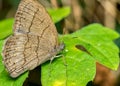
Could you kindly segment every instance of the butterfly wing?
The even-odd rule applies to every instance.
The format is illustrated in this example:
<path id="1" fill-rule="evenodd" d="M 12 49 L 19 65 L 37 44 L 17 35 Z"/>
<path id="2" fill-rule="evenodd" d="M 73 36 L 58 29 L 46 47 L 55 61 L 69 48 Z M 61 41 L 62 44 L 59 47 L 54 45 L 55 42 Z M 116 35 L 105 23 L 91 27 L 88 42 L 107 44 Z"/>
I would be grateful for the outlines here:
<path id="1" fill-rule="evenodd" d="M 52 48 L 54 45 L 58 45 L 58 41 L 57 39 L 58 37 L 56 29 L 53 22 L 52 21 L 50 17 L 44 7 L 39 3 L 38 2 L 37 0 L 22 0 L 18 8 L 15 19 L 14 29 L 14 33 L 16 34 L 21 33 L 25 33 L 26 35 L 26 33 L 39 36 L 41 37 L 44 33 L 44 32 L 47 33 L 49 40 L 52 41 Z"/>
<path id="2" fill-rule="evenodd" d="M 16 14 L 14 28 L 14 32 L 13 36 L 9 37 L 6 42 L 4 47 L 3 54 L 3 61 L 6 67 L 6 68 L 12 77 L 16 77 L 28 70 L 32 70 L 33 69 L 44 62 L 48 60 L 53 56 L 57 54 L 61 49 L 59 46 L 58 41 L 58 37 L 56 29 L 50 17 L 42 5 L 37 2 L 37 0 L 22 0 L 19 6 Z"/>

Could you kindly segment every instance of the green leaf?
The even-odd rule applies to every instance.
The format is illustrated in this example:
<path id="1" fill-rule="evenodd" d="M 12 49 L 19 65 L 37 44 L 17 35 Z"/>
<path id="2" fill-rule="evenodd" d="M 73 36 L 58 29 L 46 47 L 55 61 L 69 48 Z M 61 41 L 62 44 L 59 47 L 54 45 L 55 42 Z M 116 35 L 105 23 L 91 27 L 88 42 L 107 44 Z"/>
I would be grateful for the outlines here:
<path id="1" fill-rule="evenodd" d="M 61 36 L 60 38 L 65 44 L 65 48 L 63 52 L 63 57 L 57 58 L 50 64 L 49 62 L 42 65 L 42 85 L 45 86 L 86 86 L 87 82 L 93 80 L 95 75 L 96 69 L 96 62 L 98 62 L 103 65 L 111 69 L 115 70 L 118 68 L 119 62 L 119 50 L 117 46 L 113 43 L 113 40 L 119 37 L 119 34 L 109 29 L 98 24 L 92 24 L 90 25 L 85 27 L 80 30 L 77 31 L 72 34 Z"/>
<path id="2" fill-rule="evenodd" d="M 0 73 L 4 70 L 4 66 L 2 62 L 2 56 L 0 54 Z"/>
<path id="3" fill-rule="evenodd" d="M 2 49 L 4 41 L 2 40 L 0 40 L 0 54 L 2 51 Z"/>
<path id="4" fill-rule="evenodd" d="M 81 42 L 79 43 L 82 44 L 93 56 L 95 60 L 111 69 L 116 70 L 118 68 L 119 60 L 119 55 L 118 57 L 119 50 L 117 46 L 113 43 L 113 40 L 119 37 L 119 34 L 116 32 L 108 28 L 101 26 L 103 25 L 98 24 L 94 24 L 83 28 L 83 29 L 76 32 L 72 34 L 72 37 L 75 37 L 73 38 L 78 37 L 74 40 Z"/>
<path id="5" fill-rule="evenodd" d="M 0 74 L 0 86 L 9 86 L 7 85 L 12 86 L 23 86 L 23 84 L 25 80 L 28 75 L 28 73 L 26 73 L 15 79 L 11 78 L 7 72 L 5 71 L 7 70 L 3 70 Z"/>
<path id="6" fill-rule="evenodd" d="M 64 8 L 54 9 L 48 9 L 48 12 L 51 16 L 54 23 L 56 23 L 66 17 L 70 14 L 70 7 L 62 7 Z"/>
<path id="7" fill-rule="evenodd" d="M 99 40 L 97 41 L 102 41 L 104 40 L 100 40 L 99 37 L 100 37 L 105 40 L 113 40 L 119 37 L 119 34 L 111 29 L 106 27 L 103 27 L 102 25 L 95 23 L 96 24 L 89 25 L 86 27 L 82 28 L 82 30 L 77 31 L 70 35 L 76 36 L 80 36 L 82 38 L 87 38 L 87 39 L 96 41 L 97 38 Z"/>
<path id="8" fill-rule="evenodd" d="M 1 40 L 0 41 L 0 72 L 2 72 L 4 68 L 2 61 L 2 55 L 1 57 L 3 43 L 5 41 Z"/>
<path id="9" fill-rule="evenodd" d="M 0 39 L 3 39 L 7 37 L 12 34 L 13 20 L 14 19 L 5 19 L 7 20 L 0 21 Z"/>

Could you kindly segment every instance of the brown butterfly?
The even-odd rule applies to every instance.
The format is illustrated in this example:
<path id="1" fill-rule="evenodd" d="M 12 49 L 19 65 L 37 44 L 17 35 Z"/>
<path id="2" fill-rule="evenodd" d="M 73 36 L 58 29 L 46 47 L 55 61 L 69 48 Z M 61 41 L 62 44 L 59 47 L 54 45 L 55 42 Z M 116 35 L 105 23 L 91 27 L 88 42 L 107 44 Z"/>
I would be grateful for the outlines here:
<path id="1" fill-rule="evenodd" d="M 52 59 L 56 54 L 64 48 L 64 46 L 63 44 L 59 44 L 58 39 L 58 35 L 55 27 L 54 24 L 51 19 L 44 7 L 36 0 L 21 0 L 18 9 L 16 13 L 14 27 L 14 31 L 13 35 L 8 38 L 5 43 L 2 55 L 3 55 L 3 61 L 5 66 L 11 77 L 16 77 L 28 70 L 31 70 L 48 60 Z"/>

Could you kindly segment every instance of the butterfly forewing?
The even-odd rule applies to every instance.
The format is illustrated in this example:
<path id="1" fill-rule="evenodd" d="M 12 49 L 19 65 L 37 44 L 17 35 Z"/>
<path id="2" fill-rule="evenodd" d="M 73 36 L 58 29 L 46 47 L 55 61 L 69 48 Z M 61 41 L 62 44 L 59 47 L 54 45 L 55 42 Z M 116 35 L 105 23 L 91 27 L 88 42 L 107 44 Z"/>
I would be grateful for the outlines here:
<path id="1" fill-rule="evenodd" d="M 6 68 L 12 77 L 16 77 L 28 70 L 31 70 L 48 60 L 58 53 L 61 49 L 59 44 L 58 43 L 58 37 L 56 29 L 50 17 L 43 6 L 36 0 L 22 0 L 19 5 L 18 9 L 16 13 L 15 19 L 14 30 L 14 34 L 6 40 L 3 51 L 3 61 L 5 65 Z"/>

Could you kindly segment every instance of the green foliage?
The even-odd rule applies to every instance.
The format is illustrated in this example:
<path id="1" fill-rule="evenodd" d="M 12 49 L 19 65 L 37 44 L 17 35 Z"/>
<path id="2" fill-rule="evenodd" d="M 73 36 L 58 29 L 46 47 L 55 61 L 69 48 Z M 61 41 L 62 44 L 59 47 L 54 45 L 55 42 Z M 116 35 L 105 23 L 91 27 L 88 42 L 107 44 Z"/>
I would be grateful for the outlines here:
<path id="1" fill-rule="evenodd" d="M 52 16 L 53 22 L 56 22 L 54 23 L 58 22 L 69 15 L 70 13 L 70 7 L 62 7 L 64 8 L 54 9 L 48 9 L 49 14 Z"/>
<path id="2" fill-rule="evenodd" d="M 0 72 L 0 86 L 23 86 L 23 83 L 28 75 L 28 73 L 26 73 L 17 78 L 14 79 L 10 77 L 6 71 L 7 70 L 2 70 L 4 71 Z"/>
<path id="3" fill-rule="evenodd" d="M 119 37 L 119 36 L 120 35 L 113 31 L 108 28 L 102 26 L 98 24 L 94 24 L 87 26 L 73 33 L 74 34 L 64 35 L 59 37 L 62 42 L 63 40 L 65 44 L 65 48 L 61 54 L 64 55 L 58 58 L 55 58 L 51 64 L 48 62 L 42 64 L 42 76 L 41 74 L 42 82 L 43 86 L 84 86 L 86 85 L 88 81 L 93 80 L 96 70 L 96 62 L 98 62 L 103 65 L 111 69 L 116 70 L 118 66 L 119 62 L 119 55 L 118 57 L 119 50 L 117 46 L 113 43 L 113 40 Z M 28 72 L 15 79 L 10 78 L 4 67 L 2 63 L 2 58 L 0 55 L 0 86 L 21 86 L 28 75 Z M 12 32 L 13 19 L 8 19 L 10 20 L 5 20 L 0 22 L 0 54 L 2 49 L 4 39 L 9 36 Z M 51 13 L 52 18 L 55 23 L 66 17 L 70 13 L 70 9 L 68 8 L 60 8 L 62 9 L 53 10 L 49 10 L 50 15 Z"/>
<path id="4" fill-rule="evenodd" d="M 81 31 L 78 31 L 72 34 L 72 37 L 79 37 L 77 38 L 76 39 L 77 42 L 79 39 L 80 43 L 77 43 L 83 45 L 92 55 L 96 61 L 110 68 L 111 69 L 116 70 L 118 66 L 119 62 L 119 60 L 118 56 L 119 50 L 115 44 L 114 45 L 113 40 L 119 37 L 119 35 L 115 32 L 108 28 L 102 26 L 98 24 L 95 24 L 91 25 L 82 29 Z"/>
<path id="5" fill-rule="evenodd" d="M 2 72 L 4 68 L 3 64 L 2 63 L 2 57 L 0 53 L 0 71 L 1 72 Z M 3 40 L 0 40 L 0 52 L 1 54 L 2 52 Z"/>
<path id="6" fill-rule="evenodd" d="M 13 19 L 9 19 L 1 21 L 0 22 L 0 39 L 3 39 L 7 37 L 12 34 L 12 31 Z"/>
<path id="7" fill-rule="evenodd" d="M 87 82 L 93 80 L 96 70 L 96 62 L 98 62 L 103 65 L 111 69 L 116 70 L 117 70 L 119 63 L 119 50 L 117 46 L 112 41 L 120 36 L 115 32 L 109 29 L 98 24 L 93 24 L 82 28 L 82 29 L 77 31 L 72 34 L 61 36 L 60 39 L 64 41 L 65 45 L 66 46 L 64 51 L 63 52 L 63 57 L 59 58 L 57 58 L 51 63 L 53 64 L 46 63 L 42 65 L 42 80 L 43 86 L 86 86 Z M 76 47 L 77 46 L 79 47 Z"/>

